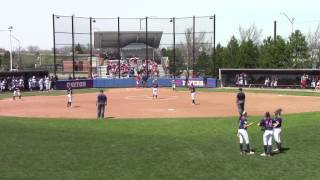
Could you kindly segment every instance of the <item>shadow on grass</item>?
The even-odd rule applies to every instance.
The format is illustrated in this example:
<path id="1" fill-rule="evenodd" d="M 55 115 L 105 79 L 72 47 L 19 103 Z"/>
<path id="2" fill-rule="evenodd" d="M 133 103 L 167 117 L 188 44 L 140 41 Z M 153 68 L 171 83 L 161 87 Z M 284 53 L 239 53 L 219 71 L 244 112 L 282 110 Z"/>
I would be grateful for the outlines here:
<path id="1" fill-rule="evenodd" d="M 282 148 L 281 151 L 277 152 L 273 152 L 272 155 L 273 156 L 277 155 L 284 154 L 291 149 L 288 147 L 284 147 L 286 148 Z"/>

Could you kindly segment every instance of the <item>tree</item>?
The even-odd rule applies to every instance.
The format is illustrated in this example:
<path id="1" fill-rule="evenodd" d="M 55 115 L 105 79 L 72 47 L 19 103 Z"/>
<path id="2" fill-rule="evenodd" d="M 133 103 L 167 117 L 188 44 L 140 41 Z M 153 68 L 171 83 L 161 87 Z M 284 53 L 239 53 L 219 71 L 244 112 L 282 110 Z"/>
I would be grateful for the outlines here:
<path id="1" fill-rule="evenodd" d="M 310 60 L 313 68 L 319 67 L 320 63 L 320 25 L 319 23 L 315 31 L 313 32 L 309 32 L 308 37 L 308 47 L 310 56 Z"/>
<path id="2" fill-rule="evenodd" d="M 79 42 L 75 47 L 75 50 L 76 54 L 83 54 L 83 51 L 81 46 Z"/>
<path id="3" fill-rule="evenodd" d="M 182 42 L 176 46 L 176 49 L 180 49 L 179 50 L 184 58 L 184 64 L 186 64 L 188 68 L 192 67 L 193 51 L 193 28 L 187 28 L 185 31 L 185 42 Z M 210 46 L 210 44 L 206 41 L 205 36 L 205 32 L 200 32 L 202 33 L 197 33 L 194 39 L 195 39 L 195 43 L 194 41 L 195 47 L 195 55 L 196 59 L 198 59 L 197 57 L 204 52 L 206 53 L 209 52 Z M 195 64 L 197 63 L 195 62 L 194 62 Z"/>
<path id="4" fill-rule="evenodd" d="M 39 53 L 40 49 L 38 46 L 35 46 L 31 45 L 27 47 L 28 52 L 31 53 Z"/>
<path id="5" fill-rule="evenodd" d="M 290 49 L 291 57 L 293 63 L 292 67 L 295 68 L 309 68 L 311 67 L 311 63 L 309 59 L 308 48 L 308 44 L 305 37 L 301 32 L 300 30 L 296 30 L 289 38 L 289 44 L 288 44 Z"/>
<path id="6" fill-rule="evenodd" d="M 246 41 L 242 41 L 241 45 L 240 46 L 240 52 L 239 63 L 239 67 L 244 68 L 257 68 L 258 64 L 258 60 L 259 56 L 258 46 L 254 44 L 254 42 L 250 39 Z"/>
<path id="7" fill-rule="evenodd" d="M 176 74 L 177 75 L 183 68 L 183 59 L 182 54 L 180 50 L 176 48 L 175 53 L 175 63 L 174 63 L 173 58 L 173 49 L 167 49 L 163 48 L 161 51 L 162 58 L 163 57 L 168 57 L 169 59 L 169 73 L 172 74 L 173 74 L 174 71 Z M 175 68 L 174 70 L 174 65 L 175 64 Z"/>
<path id="8" fill-rule="evenodd" d="M 246 29 L 241 26 L 239 26 L 239 31 L 240 37 L 242 42 L 245 42 L 250 40 L 253 41 L 254 44 L 259 44 L 260 42 L 260 40 L 262 32 L 261 28 L 259 31 L 255 24 L 253 24 L 248 28 Z"/>
<path id="9" fill-rule="evenodd" d="M 206 75 L 211 74 L 213 74 L 212 70 L 211 66 L 212 68 L 213 61 L 211 60 L 209 55 L 204 52 L 201 52 L 197 58 L 196 61 L 196 68 L 194 68 L 198 70 L 198 72 L 205 73 Z"/>
<path id="10" fill-rule="evenodd" d="M 290 52 L 286 42 L 281 36 L 277 36 L 276 41 L 274 41 L 274 39 L 269 36 L 267 39 L 264 39 L 260 49 L 259 66 L 262 68 L 290 68 L 292 63 L 290 57 Z"/>
<path id="11" fill-rule="evenodd" d="M 240 56 L 240 49 L 238 41 L 234 36 L 232 36 L 225 50 L 224 52 L 223 50 L 223 59 L 222 63 L 223 67 L 228 68 L 239 68 Z"/>
<path id="12" fill-rule="evenodd" d="M 223 57 L 225 49 L 219 42 L 216 47 L 215 60 L 215 65 L 216 69 L 223 68 L 225 67 L 223 61 L 224 63 L 224 55 Z M 213 73 L 216 74 L 216 72 Z"/>
<path id="13" fill-rule="evenodd" d="M 5 51 L 3 55 L 0 55 L 0 65 L 2 70 L 8 70 L 10 65 L 10 53 L 9 51 Z"/>

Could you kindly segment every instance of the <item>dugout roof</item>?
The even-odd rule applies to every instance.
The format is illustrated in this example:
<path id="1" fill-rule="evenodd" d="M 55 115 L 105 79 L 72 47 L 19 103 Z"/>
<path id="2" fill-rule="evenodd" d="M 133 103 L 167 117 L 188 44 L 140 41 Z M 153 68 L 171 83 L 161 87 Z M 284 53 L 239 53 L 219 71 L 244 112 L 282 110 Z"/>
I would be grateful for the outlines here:
<path id="1" fill-rule="evenodd" d="M 223 69 L 218 69 L 220 70 L 220 74 L 239 74 L 243 73 L 256 74 L 301 74 L 301 75 L 305 73 L 311 75 L 320 75 L 320 69 L 227 69 L 221 68 Z"/>
<path id="2" fill-rule="evenodd" d="M 148 38 L 146 41 L 146 32 L 144 31 L 120 31 L 120 48 L 122 48 L 130 44 L 135 43 L 141 43 L 146 44 L 149 46 L 153 48 L 158 48 L 160 44 L 160 42 L 163 32 L 161 31 L 148 31 Z M 117 48 L 118 46 L 118 32 L 116 31 L 97 31 L 95 32 L 94 33 L 94 48 Z"/>

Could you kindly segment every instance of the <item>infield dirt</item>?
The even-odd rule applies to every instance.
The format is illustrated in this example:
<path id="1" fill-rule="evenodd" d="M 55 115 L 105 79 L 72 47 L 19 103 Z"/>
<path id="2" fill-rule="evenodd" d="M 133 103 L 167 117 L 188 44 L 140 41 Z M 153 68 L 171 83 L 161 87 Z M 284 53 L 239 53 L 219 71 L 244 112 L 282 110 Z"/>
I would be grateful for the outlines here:
<path id="1" fill-rule="evenodd" d="M 196 99 L 197 105 L 192 105 L 189 91 L 179 91 L 175 92 L 167 88 L 160 88 L 158 99 L 152 100 L 152 89 L 148 88 L 144 89 L 128 88 L 123 89 L 111 89 L 106 92 L 108 99 L 108 104 L 106 110 L 106 116 L 116 118 L 148 118 L 193 117 L 213 117 L 236 116 L 238 115 L 236 103 L 235 93 L 207 92 L 197 92 Z M 74 94 L 73 99 L 72 108 L 67 109 L 67 96 L 36 96 L 24 97 L 20 100 L 5 99 L 0 101 L 0 116 L 35 117 L 58 118 L 96 118 L 96 107 L 95 103 L 98 92 L 87 94 Z M 271 112 L 280 107 L 284 109 L 284 113 L 293 113 L 319 111 L 320 103 L 320 97 L 296 96 L 289 96 L 272 94 L 254 93 L 246 93 L 246 101 L 245 108 L 249 115 L 262 115 L 267 111 Z"/>

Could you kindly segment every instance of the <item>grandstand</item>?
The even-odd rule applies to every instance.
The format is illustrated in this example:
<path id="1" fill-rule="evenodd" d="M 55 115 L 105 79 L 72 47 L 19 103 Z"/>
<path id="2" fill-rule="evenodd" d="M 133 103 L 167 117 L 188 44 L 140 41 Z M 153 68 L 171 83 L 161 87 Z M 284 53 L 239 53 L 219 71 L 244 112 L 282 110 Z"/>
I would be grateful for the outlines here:
<path id="1" fill-rule="evenodd" d="M 162 31 L 154 31 L 148 32 L 148 39 L 144 31 L 121 31 L 119 41 L 118 38 L 118 31 L 98 31 L 94 33 L 94 48 L 100 50 L 100 55 L 98 58 L 93 60 L 93 69 L 96 69 L 96 74 L 101 77 L 107 77 L 111 78 L 119 76 L 119 64 L 120 66 L 120 77 L 132 77 L 138 74 L 142 74 L 146 73 L 147 68 L 150 76 L 165 76 L 161 61 L 161 56 L 157 50 L 159 46 L 162 35 Z M 120 55 L 120 59 L 115 55 L 111 53 L 121 54 Z M 101 55 L 103 51 L 104 52 L 111 55 Z M 120 48 L 120 53 L 119 53 L 117 49 L 119 44 Z"/>

